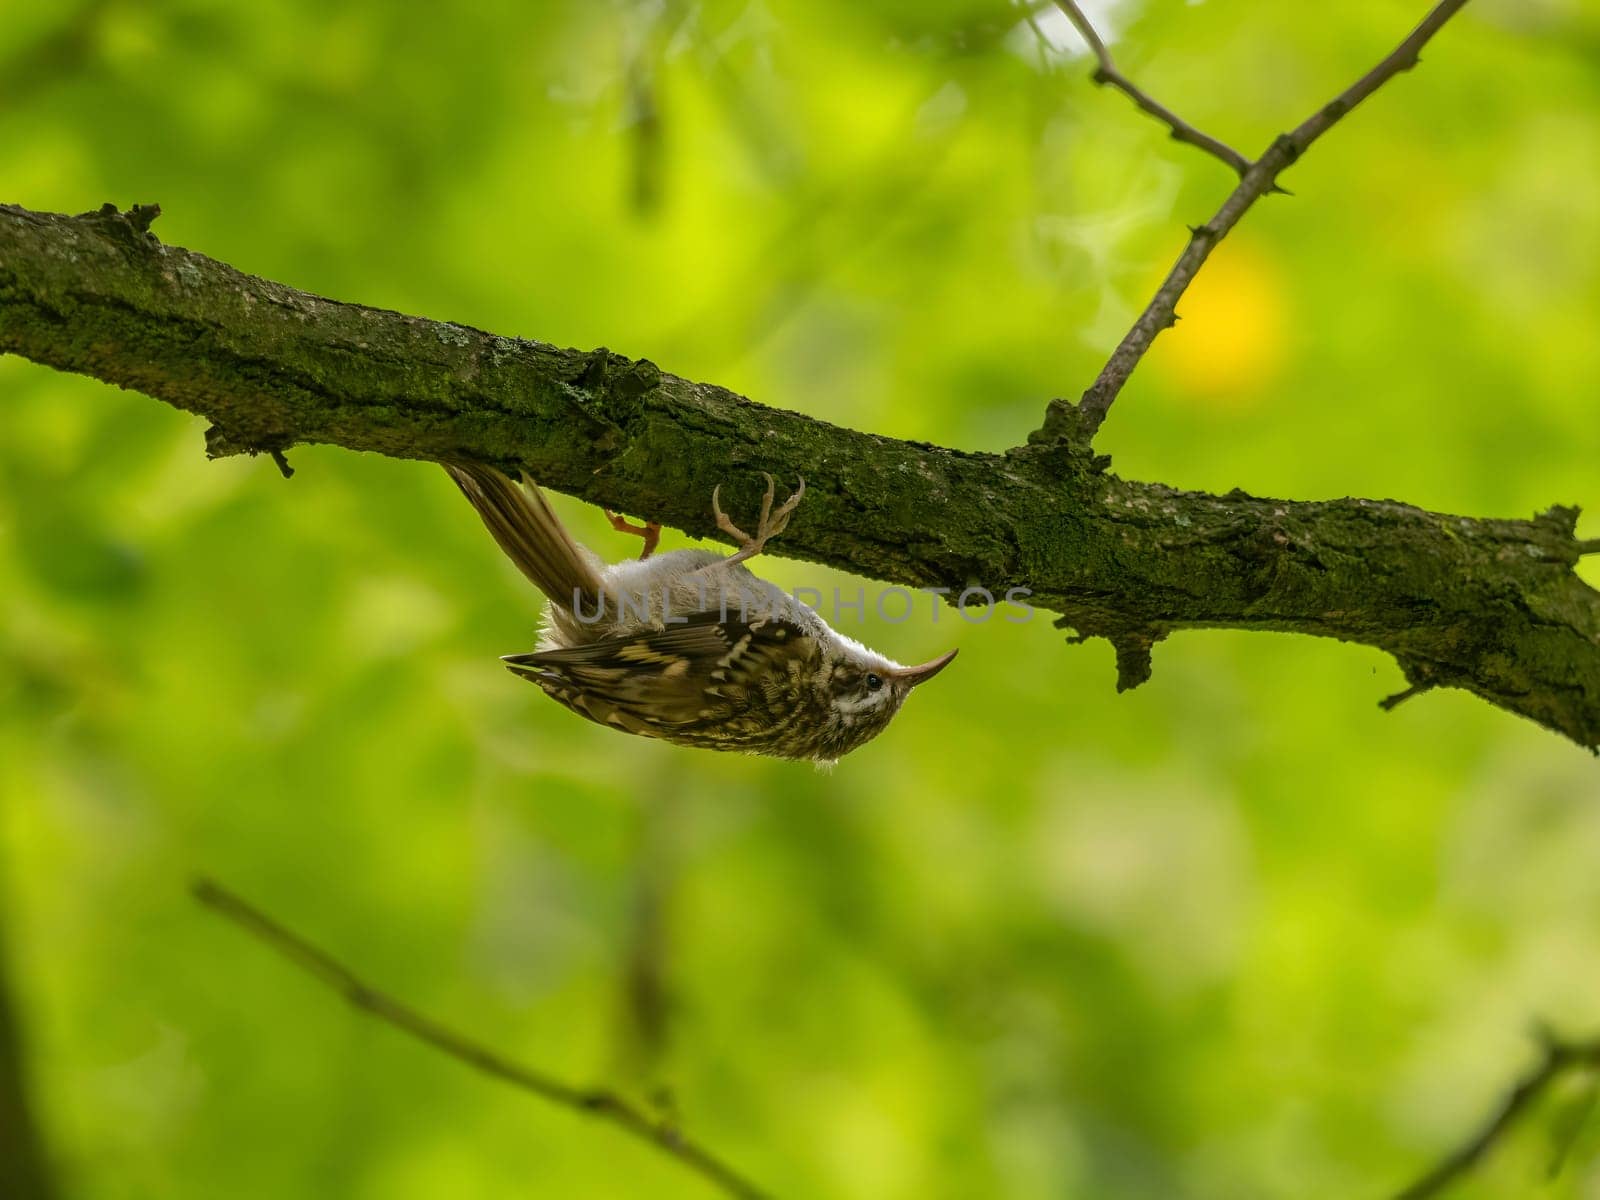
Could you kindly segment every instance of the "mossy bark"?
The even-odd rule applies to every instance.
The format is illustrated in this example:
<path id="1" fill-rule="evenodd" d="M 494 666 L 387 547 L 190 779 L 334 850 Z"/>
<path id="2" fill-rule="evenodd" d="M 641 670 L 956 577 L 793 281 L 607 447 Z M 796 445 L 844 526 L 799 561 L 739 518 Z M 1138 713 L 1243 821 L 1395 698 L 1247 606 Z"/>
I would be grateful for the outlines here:
<path id="1" fill-rule="evenodd" d="M 1459 686 L 1594 749 L 1600 746 L 1600 595 L 1576 577 L 1575 509 L 1558 507 L 1530 520 L 1487 520 L 1434 513 L 1389 500 L 1302 502 L 1190 492 L 1117 478 L 1062 419 L 1054 438 L 995 456 L 875 436 L 766 406 L 603 349 L 584 352 L 321 298 L 164 244 L 147 231 L 155 209 L 63 216 L 0 205 L 0 350 L 138 390 L 210 419 L 209 453 L 277 452 L 309 441 L 421 460 L 474 459 L 526 472 L 547 487 L 704 536 L 716 536 L 707 499 L 718 482 L 736 503 L 752 501 L 763 469 L 783 480 L 807 479 L 807 499 L 776 551 L 911 587 L 1023 587 L 1082 636 L 1106 636 L 1118 649 L 1119 688 L 1149 677 L 1151 645 L 1177 629 L 1211 627 L 1299 632 L 1373 645 L 1395 656 L 1414 687 Z"/>

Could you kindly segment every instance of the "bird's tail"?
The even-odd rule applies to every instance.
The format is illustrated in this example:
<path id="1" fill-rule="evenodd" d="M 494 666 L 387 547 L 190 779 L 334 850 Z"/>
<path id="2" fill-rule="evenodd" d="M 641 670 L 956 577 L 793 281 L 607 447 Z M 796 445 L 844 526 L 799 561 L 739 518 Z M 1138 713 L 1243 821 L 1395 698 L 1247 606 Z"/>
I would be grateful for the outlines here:
<path id="1" fill-rule="evenodd" d="M 603 587 L 596 570 L 560 522 L 539 488 L 529 480 L 519 484 L 494 468 L 478 464 L 456 463 L 444 467 L 479 515 L 496 542 L 522 573 L 554 603 L 570 610 L 580 601 L 593 610 Z"/>

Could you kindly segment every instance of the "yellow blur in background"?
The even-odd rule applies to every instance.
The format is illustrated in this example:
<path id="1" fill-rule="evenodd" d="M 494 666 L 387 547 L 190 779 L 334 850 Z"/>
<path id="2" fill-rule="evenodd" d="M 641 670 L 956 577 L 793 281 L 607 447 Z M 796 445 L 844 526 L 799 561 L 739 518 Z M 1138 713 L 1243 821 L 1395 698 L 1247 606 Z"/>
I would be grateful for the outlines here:
<path id="1" fill-rule="evenodd" d="M 1187 292 L 1180 307 L 1180 323 L 1164 337 L 1151 363 L 1161 372 L 1163 384 L 1179 396 L 1188 393 L 1195 404 L 1223 410 L 1252 410 L 1274 394 L 1300 335 L 1294 313 L 1290 310 L 1291 296 L 1276 262 L 1243 237 L 1221 244 Z"/>

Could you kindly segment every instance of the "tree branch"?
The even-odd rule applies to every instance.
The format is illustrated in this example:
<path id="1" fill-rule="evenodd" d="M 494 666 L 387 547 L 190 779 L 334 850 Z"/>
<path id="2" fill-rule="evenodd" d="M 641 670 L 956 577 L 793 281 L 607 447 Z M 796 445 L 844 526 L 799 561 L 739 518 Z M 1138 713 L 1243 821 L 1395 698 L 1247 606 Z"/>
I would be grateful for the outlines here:
<path id="1" fill-rule="evenodd" d="M 1098 64 L 1091 78 L 1098 85 L 1109 85 L 1125 94 L 1140 109 L 1165 124 L 1169 129 L 1172 139 L 1195 147 L 1215 157 L 1243 176 L 1250 166 L 1250 160 L 1236 150 L 1185 121 L 1137 86 L 1118 69 L 1108 48 L 1075 0 L 1054 0 L 1057 6 L 1074 26 L 1093 52 Z"/>
<path id="2" fill-rule="evenodd" d="M 1038 445 L 1001 455 L 972 453 L 856 432 L 754 402 L 605 350 L 583 352 L 320 298 L 158 242 L 147 230 L 153 209 L 65 217 L 0 205 L 0 350 L 139 390 L 214 421 L 206 440 L 212 455 L 281 451 L 296 443 L 322 443 L 416 459 L 469 458 L 528 473 L 550 488 L 703 536 L 718 536 L 707 503 L 715 484 L 756 495 L 759 471 L 808 479 L 807 499 L 777 551 L 911 587 L 1031 589 L 1031 602 L 1062 615 L 1058 625 L 1113 642 L 1122 688 L 1149 677 L 1151 646 L 1177 629 L 1228 628 L 1312 634 L 1371 645 L 1396 656 L 1410 683 L 1463 688 L 1592 748 L 1600 746 L 1600 595 L 1577 578 L 1576 509 L 1556 507 L 1529 521 L 1442 516 L 1394 501 L 1290 502 L 1231 492 L 1223 497 L 1122 480 L 1079 444 Z"/>
<path id="3" fill-rule="evenodd" d="M 1029 437 L 1032 444 L 1092 439 L 1119 393 L 1158 335 L 1176 322 L 1176 305 L 1216 246 L 1259 199 L 1276 187 L 1278 175 L 1305 153 L 1316 140 L 1393 76 L 1418 64 L 1421 49 L 1468 0 L 1441 0 L 1406 38 L 1374 68 L 1290 132 L 1279 136 L 1256 161 L 1245 168 L 1240 182 L 1209 222 L 1192 228 L 1190 240 L 1179 259 L 1077 405 L 1059 397 L 1049 403 L 1042 427 Z"/>
<path id="4" fill-rule="evenodd" d="M 605 1121 L 642 1140 L 703 1177 L 726 1194 L 744 1200 L 761 1200 L 766 1194 L 708 1150 L 685 1137 L 673 1124 L 651 1117 L 614 1092 L 601 1089 L 579 1089 L 510 1059 L 430 1019 L 364 982 L 343 964 L 213 881 L 200 878 L 191 889 L 196 900 L 242 928 L 313 977 L 337 992 L 353 1007 L 479 1071 L 554 1104 Z"/>
<path id="5" fill-rule="evenodd" d="M 1424 1200 L 1440 1194 L 1475 1165 L 1529 1112 L 1540 1097 L 1559 1077 L 1575 1069 L 1595 1070 L 1600 1067 L 1600 1039 L 1570 1043 L 1542 1032 L 1544 1055 L 1540 1063 L 1513 1087 L 1496 1113 L 1459 1146 L 1412 1184 L 1397 1194 L 1394 1200 Z"/>

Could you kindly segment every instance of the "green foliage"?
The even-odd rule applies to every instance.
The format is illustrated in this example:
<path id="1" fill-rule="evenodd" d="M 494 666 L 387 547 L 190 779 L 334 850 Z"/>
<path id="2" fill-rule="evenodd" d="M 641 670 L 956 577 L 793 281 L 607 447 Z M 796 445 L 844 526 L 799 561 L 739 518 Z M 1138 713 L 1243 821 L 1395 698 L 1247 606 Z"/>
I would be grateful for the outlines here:
<path id="1" fill-rule="evenodd" d="M 1375 651 L 1278 635 L 1185 634 L 1156 647 L 1154 680 L 1120 697 L 1106 646 L 1068 647 L 1048 623 L 872 622 L 852 633 L 908 661 L 961 644 L 961 661 L 837 772 L 670 749 L 587 726 L 499 668 L 494 655 L 528 648 L 537 605 L 437 469 L 326 450 L 297 451 L 290 483 L 265 460 L 204 461 L 200 424 L 146 399 L 7 359 L 0 368 L 0 905 L 41 1115 L 68 1195 L 86 1197 L 704 1196 L 704 1184 L 614 1132 L 496 1086 L 360 1017 L 185 898 L 189 873 L 212 872 L 415 1005 L 562 1076 L 669 1098 L 689 1130 L 785 1197 L 1348 1197 L 1392 1190 L 1472 1127 L 1529 1059 L 1532 1017 L 1578 1033 L 1600 1026 L 1600 789 L 1592 758 L 1457 692 L 1376 709 L 1403 681 Z M 603 345 L 857 428 L 985 450 L 1021 443 L 1051 396 L 1080 391 L 1231 176 L 1089 81 L 1078 44 L 1043 52 L 1000 0 L 425 5 L 112 0 L 81 21 L 50 6 L 0 24 L 5 199 L 48 210 L 159 200 L 163 239 L 317 292 L 580 347 Z M 1390 496 L 1453 512 L 1514 515 L 1597 497 L 1600 267 L 1600 22 L 1589 5 L 1481 3 L 1404 75 L 1324 140 L 1223 246 L 1112 414 L 1100 440 L 1125 476 L 1287 497 Z M 1201 127 L 1252 153 L 1377 61 L 1424 5 L 1123 2 L 1110 22 L 1123 69 Z M 1589 1195 L 1600 1183 L 1578 1085 L 1462 1189 L 1462 1196 Z M 641 888 L 662 894 L 668 1040 L 654 1055 L 624 1002 Z M 579 535 L 609 553 L 632 553 L 595 513 L 564 504 Z M 776 579 L 825 589 L 857 582 L 773 559 Z"/>

